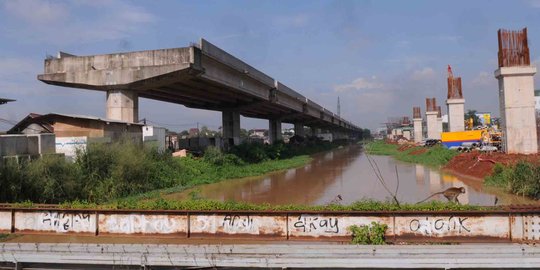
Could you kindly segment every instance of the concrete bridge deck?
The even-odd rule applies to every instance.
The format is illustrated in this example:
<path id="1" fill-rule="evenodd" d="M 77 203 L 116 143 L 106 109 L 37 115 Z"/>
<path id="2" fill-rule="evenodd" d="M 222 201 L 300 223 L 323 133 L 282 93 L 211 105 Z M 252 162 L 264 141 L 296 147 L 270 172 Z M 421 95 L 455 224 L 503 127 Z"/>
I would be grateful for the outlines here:
<path id="1" fill-rule="evenodd" d="M 46 59 L 44 74 L 38 75 L 38 79 L 48 84 L 94 90 L 107 91 L 107 118 L 132 122 L 138 121 L 138 97 L 141 97 L 180 104 L 193 108 L 222 111 L 223 119 L 224 137 L 236 139 L 240 130 L 239 115 L 270 120 L 271 135 L 278 139 L 281 122 L 297 124 L 297 131 L 303 134 L 303 126 L 350 133 L 360 130 L 357 126 L 326 109 L 271 77 L 256 69 L 203 39 L 200 44 L 179 48 L 87 56 L 76 56 L 60 52 L 58 58 Z"/>

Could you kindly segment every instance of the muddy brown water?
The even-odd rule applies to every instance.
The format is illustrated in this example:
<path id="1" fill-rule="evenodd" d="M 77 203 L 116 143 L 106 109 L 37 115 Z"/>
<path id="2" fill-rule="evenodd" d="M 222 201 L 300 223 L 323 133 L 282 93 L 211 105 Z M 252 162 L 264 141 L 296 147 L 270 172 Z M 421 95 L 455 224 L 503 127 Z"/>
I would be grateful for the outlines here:
<path id="1" fill-rule="evenodd" d="M 274 173 L 258 177 L 228 180 L 217 183 L 205 185 L 190 189 L 180 193 L 174 193 L 166 196 L 171 199 L 187 199 L 196 194 L 202 198 L 225 201 L 240 201 L 254 203 L 319 205 L 330 203 L 339 194 L 342 198 L 341 204 L 348 204 L 362 199 L 389 200 L 390 196 L 377 178 L 361 147 L 354 145 L 314 155 L 312 162 L 302 167 Z M 420 165 L 401 162 L 387 156 L 372 156 L 390 190 L 396 190 L 396 166 L 399 180 L 398 198 L 400 202 L 414 203 L 424 199 L 430 195 L 450 187 L 462 187 L 466 188 L 466 193 L 459 196 L 459 201 L 464 204 L 485 205 L 494 205 L 496 198 L 499 204 L 516 204 L 535 203 L 532 200 L 518 196 L 508 194 L 498 189 L 484 187 L 481 181 L 457 176 L 450 173 Z M 447 200 L 442 196 L 435 196 L 434 200 Z"/>

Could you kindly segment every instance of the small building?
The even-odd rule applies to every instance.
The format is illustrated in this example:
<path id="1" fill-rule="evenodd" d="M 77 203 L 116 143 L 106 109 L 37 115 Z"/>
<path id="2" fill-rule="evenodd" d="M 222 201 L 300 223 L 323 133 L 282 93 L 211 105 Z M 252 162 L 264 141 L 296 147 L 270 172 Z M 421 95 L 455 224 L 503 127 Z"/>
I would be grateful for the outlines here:
<path id="1" fill-rule="evenodd" d="M 265 133 L 269 132 L 268 131 L 267 129 L 253 129 L 249 131 L 249 136 L 252 137 L 259 138 L 263 138 L 265 137 Z"/>
<path id="2" fill-rule="evenodd" d="M 158 151 L 164 152 L 168 147 L 166 140 L 167 135 L 167 131 L 166 129 L 162 127 L 150 126 L 147 125 L 142 127 L 143 141 L 146 144 L 152 144 L 158 147 Z"/>
<path id="3" fill-rule="evenodd" d="M 54 133 L 55 137 L 56 153 L 64 153 L 67 157 L 71 157 L 75 155 L 75 148 L 85 148 L 88 142 L 113 142 L 124 138 L 128 138 L 138 143 L 142 143 L 142 124 L 130 123 L 116 120 L 97 118 L 99 117 L 67 114 L 51 113 L 43 115 L 31 113 L 8 131 L 7 134 L 31 134 Z"/>

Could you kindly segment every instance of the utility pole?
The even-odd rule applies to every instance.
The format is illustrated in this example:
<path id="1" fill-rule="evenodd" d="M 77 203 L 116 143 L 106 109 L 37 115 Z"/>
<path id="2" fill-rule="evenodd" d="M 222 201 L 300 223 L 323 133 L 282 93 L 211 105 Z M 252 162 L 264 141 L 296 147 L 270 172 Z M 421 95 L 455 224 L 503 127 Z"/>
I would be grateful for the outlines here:
<path id="1" fill-rule="evenodd" d="M 340 102 L 340 98 L 338 95 L 337 104 L 337 113 L 340 118 L 341 116 L 341 109 Z"/>

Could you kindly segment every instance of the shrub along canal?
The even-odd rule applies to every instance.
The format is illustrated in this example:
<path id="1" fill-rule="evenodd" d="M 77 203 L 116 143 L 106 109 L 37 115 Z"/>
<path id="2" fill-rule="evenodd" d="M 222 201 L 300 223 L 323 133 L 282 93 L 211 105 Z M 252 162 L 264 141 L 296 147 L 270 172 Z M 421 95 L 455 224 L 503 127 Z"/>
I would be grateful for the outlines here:
<path id="1" fill-rule="evenodd" d="M 186 199 L 194 197 L 224 201 L 233 201 L 255 203 L 268 203 L 273 205 L 286 204 L 323 205 L 329 203 L 339 195 L 343 198 L 341 204 L 349 204 L 355 201 L 366 199 L 383 200 L 389 200 L 390 195 L 382 186 L 361 147 L 357 145 L 349 146 L 313 155 L 313 161 L 304 166 L 257 177 L 228 180 L 216 183 L 204 185 L 189 189 L 182 192 L 165 195 L 167 199 Z M 379 168 L 390 190 L 396 190 L 396 165 L 399 177 L 399 189 L 396 197 L 403 203 L 414 203 L 422 200 L 436 192 L 442 191 L 450 187 L 462 187 L 466 188 L 466 193 L 459 196 L 460 202 L 464 204 L 491 206 L 495 204 L 514 204 L 533 203 L 530 199 L 505 193 L 500 189 L 484 187 L 481 181 L 461 177 L 422 165 L 402 162 L 388 156 L 371 155 Z M 434 200 L 447 201 L 443 196 L 434 196 Z"/>

